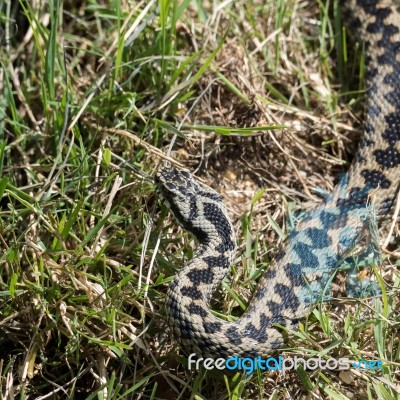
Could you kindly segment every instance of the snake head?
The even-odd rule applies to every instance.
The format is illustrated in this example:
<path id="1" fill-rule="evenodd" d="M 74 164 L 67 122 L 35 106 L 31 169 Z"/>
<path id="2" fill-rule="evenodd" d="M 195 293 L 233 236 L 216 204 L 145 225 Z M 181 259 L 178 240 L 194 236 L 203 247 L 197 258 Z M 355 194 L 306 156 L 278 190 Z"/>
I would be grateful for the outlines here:
<path id="1" fill-rule="evenodd" d="M 156 183 L 161 196 L 170 204 L 178 203 L 188 198 L 194 198 L 200 189 L 200 185 L 189 171 L 172 167 L 168 167 L 164 166 L 156 175 Z"/>
<path id="2" fill-rule="evenodd" d="M 181 225 L 190 230 L 192 225 L 193 221 L 197 216 L 200 206 L 199 202 L 207 202 L 217 203 L 223 205 L 221 197 L 212 189 L 207 186 L 202 184 L 196 180 L 194 176 L 187 170 L 164 166 L 156 175 L 156 182 L 160 195 L 167 204 Z"/>

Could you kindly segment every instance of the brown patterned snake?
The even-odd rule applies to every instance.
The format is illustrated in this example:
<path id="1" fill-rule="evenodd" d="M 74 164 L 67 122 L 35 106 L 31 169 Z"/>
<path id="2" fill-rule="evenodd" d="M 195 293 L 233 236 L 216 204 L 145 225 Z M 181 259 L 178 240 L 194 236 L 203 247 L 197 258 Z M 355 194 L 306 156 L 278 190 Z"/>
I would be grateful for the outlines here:
<path id="1" fill-rule="evenodd" d="M 259 286 L 245 314 L 234 322 L 226 322 L 214 316 L 209 309 L 210 299 L 235 258 L 236 246 L 234 231 L 221 198 L 214 190 L 200 183 L 187 171 L 164 167 L 157 176 L 159 190 L 182 226 L 194 234 L 199 243 L 196 254 L 177 275 L 168 290 L 166 303 L 169 321 L 178 340 L 186 351 L 213 357 L 248 356 L 266 355 L 281 347 L 284 342 L 281 332 L 274 324 L 292 327 L 309 312 L 311 304 L 321 299 L 322 292 L 331 277 L 351 249 L 364 238 L 365 234 L 374 230 L 375 222 L 390 212 L 399 188 L 400 170 L 400 4 L 394 1 L 378 0 L 352 0 L 343 2 L 343 12 L 357 30 L 358 36 L 365 44 L 367 71 L 367 111 L 364 126 L 364 134 L 353 162 L 346 176 L 334 190 L 318 207 L 307 214 L 290 234 L 286 245 L 259 282 Z"/>

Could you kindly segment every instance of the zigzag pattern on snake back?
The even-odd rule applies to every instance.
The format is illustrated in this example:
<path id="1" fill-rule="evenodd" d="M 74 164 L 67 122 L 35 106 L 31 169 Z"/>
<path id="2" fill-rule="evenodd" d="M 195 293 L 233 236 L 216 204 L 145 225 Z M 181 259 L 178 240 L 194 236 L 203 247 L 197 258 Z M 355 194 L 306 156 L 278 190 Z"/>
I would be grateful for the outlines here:
<path id="1" fill-rule="evenodd" d="M 372 204 L 379 219 L 389 213 L 399 188 L 400 171 L 400 7 L 398 3 L 381 0 L 351 0 L 343 3 L 344 14 L 351 10 L 350 16 L 352 27 L 356 27 L 359 37 L 365 42 L 367 71 L 367 109 L 364 134 L 353 162 L 346 176 L 325 201 L 303 219 L 289 236 L 286 246 L 280 253 L 260 281 L 259 286 L 245 314 L 235 322 L 225 322 L 217 318 L 210 312 L 209 305 L 212 295 L 235 258 L 236 246 L 234 231 L 221 198 L 214 190 L 198 182 L 189 172 L 165 166 L 159 173 L 156 179 L 161 194 L 182 226 L 194 234 L 199 244 L 196 255 L 177 275 L 168 289 L 166 303 L 168 318 L 175 335 L 186 352 L 205 356 L 224 357 L 239 355 L 246 357 L 266 355 L 283 346 L 284 340 L 281 332 L 273 324 L 279 324 L 293 328 L 299 319 L 306 315 L 312 303 L 316 301 L 332 274 L 340 265 L 347 253 L 374 224 L 373 214 L 368 204 Z"/>

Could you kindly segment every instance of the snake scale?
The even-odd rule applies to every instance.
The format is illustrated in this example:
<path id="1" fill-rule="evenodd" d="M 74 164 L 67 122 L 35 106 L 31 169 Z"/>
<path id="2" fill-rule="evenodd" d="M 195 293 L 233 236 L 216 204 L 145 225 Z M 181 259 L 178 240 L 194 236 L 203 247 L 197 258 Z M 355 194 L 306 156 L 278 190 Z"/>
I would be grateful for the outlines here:
<path id="1" fill-rule="evenodd" d="M 341 2 L 342 12 L 365 47 L 367 72 L 366 77 L 367 99 L 364 133 L 349 171 L 326 199 L 303 219 L 289 235 L 285 246 L 260 280 L 258 287 L 245 313 L 236 322 L 226 322 L 214 316 L 209 307 L 211 297 L 235 258 L 236 244 L 234 230 L 220 195 L 206 185 L 200 183 L 187 171 L 164 165 L 157 175 L 156 180 L 160 194 L 167 203 L 179 223 L 186 229 L 194 234 L 198 242 L 196 254 L 180 271 L 169 286 L 166 298 L 167 315 L 175 336 L 187 353 L 216 357 L 228 357 L 232 356 L 253 357 L 270 354 L 283 346 L 284 336 L 276 324 L 293 329 L 301 318 L 305 317 L 332 274 L 339 266 L 348 250 L 354 246 L 374 222 L 371 210 L 379 223 L 389 213 L 395 201 L 400 181 L 400 5 L 397 1 L 379 0 L 351 0 Z"/>

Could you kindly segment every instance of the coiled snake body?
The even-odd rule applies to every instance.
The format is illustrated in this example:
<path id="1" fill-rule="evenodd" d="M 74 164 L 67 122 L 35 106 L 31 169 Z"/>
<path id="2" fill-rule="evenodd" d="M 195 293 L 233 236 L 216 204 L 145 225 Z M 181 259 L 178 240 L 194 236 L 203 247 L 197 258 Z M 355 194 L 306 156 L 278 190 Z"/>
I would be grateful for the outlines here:
<path id="1" fill-rule="evenodd" d="M 157 175 L 159 190 L 181 225 L 195 235 L 199 244 L 196 255 L 177 275 L 168 289 L 166 304 L 169 321 L 178 340 L 187 352 L 216 357 L 227 357 L 235 355 L 250 357 L 269 354 L 283 345 L 284 339 L 276 324 L 293 328 L 299 319 L 306 315 L 312 303 L 317 300 L 332 274 L 342 262 L 345 255 L 374 223 L 374 214 L 380 219 L 390 211 L 399 188 L 400 168 L 400 5 L 394 1 L 380 0 L 352 0 L 343 2 L 344 13 L 351 11 L 348 17 L 365 44 L 366 52 L 368 98 L 364 134 L 353 162 L 345 178 L 338 184 L 333 193 L 303 219 L 289 236 L 287 244 L 261 279 L 257 290 L 246 312 L 236 322 L 225 322 L 217 318 L 210 312 L 209 305 L 212 295 L 233 261 L 236 253 L 236 244 L 234 231 L 221 198 L 214 190 L 198 182 L 189 172 L 165 166 Z"/>

